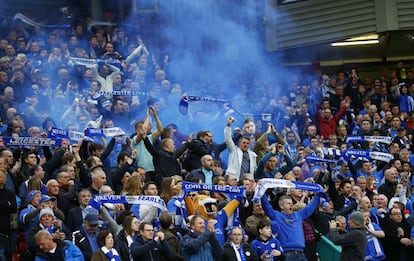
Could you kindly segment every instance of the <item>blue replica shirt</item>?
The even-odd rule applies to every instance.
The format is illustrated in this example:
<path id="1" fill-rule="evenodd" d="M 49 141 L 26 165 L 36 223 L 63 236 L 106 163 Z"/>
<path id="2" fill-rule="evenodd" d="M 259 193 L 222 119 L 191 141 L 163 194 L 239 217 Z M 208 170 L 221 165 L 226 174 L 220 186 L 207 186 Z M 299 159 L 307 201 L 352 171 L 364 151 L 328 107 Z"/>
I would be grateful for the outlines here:
<path id="1" fill-rule="evenodd" d="M 278 237 L 284 251 L 292 250 L 303 251 L 305 247 L 305 242 L 303 229 L 302 225 L 302 221 L 311 215 L 317 207 L 321 198 L 318 193 L 308 205 L 299 211 L 295 211 L 290 215 L 274 210 L 273 209 L 266 196 L 263 196 L 261 200 L 263 208 L 272 221 L 275 221 L 279 224 Z"/>
<path id="2" fill-rule="evenodd" d="M 274 256 L 272 257 L 270 254 L 272 250 L 277 250 L 283 253 L 283 250 L 280 243 L 276 238 L 272 237 L 267 241 L 263 241 L 260 239 L 256 239 L 252 241 L 251 246 L 260 260 L 260 256 L 267 250 L 268 256 L 264 259 L 261 260 L 270 261 L 274 261 L 278 260 L 278 257 Z"/>
<path id="3" fill-rule="evenodd" d="M 215 234 L 218 240 L 222 246 L 224 245 L 226 241 L 225 234 L 225 227 L 227 223 L 227 219 L 228 219 L 226 212 L 222 210 L 220 210 L 217 214 L 216 218 L 217 222 L 215 225 Z M 207 226 L 207 220 L 206 222 L 206 228 Z"/>
<path id="4" fill-rule="evenodd" d="M 381 241 L 376 237 L 372 234 L 370 232 L 366 231 L 367 241 L 366 253 L 365 260 L 382 260 L 386 258 L 384 252 Z M 382 231 L 382 230 L 378 224 L 374 223 L 371 223 L 367 226 L 369 226 L 376 231 Z"/>

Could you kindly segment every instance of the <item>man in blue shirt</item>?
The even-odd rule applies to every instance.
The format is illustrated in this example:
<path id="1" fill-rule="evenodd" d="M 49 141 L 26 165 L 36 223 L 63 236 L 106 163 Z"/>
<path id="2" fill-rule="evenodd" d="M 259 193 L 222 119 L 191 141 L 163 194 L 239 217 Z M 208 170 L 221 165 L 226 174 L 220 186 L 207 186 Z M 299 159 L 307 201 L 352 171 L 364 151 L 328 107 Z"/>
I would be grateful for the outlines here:
<path id="1" fill-rule="evenodd" d="M 285 261 L 300 260 L 307 261 L 306 257 L 303 252 L 305 247 L 304 230 L 303 232 L 302 221 L 311 215 L 318 206 L 320 200 L 320 196 L 318 193 L 307 206 L 298 211 L 293 211 L 293 204 L 292 199 L 288 196 L 282 196 L 279 200 L 280 212 L 273 209 L 266 196 L 262 196 L 261 202 L 266 214 L 279 225 L 278 231 L 272 231 L 278 233 L 278 238 L 284 251 Z"/>
<path id="2" fill-rule="evenodd" d="M 213 185 L 213 179 L 219 175 L 213 171 L 214 163 L 213 159 L 211 155 L 205 154 L 201 159 L 201 163 L 202 167 L 200 168 L 195 169 L 189 173 L 186 177 L 187 180 L 196 179 L 201 180 L 203 184 L 204 183 L 206 184 Z"/>

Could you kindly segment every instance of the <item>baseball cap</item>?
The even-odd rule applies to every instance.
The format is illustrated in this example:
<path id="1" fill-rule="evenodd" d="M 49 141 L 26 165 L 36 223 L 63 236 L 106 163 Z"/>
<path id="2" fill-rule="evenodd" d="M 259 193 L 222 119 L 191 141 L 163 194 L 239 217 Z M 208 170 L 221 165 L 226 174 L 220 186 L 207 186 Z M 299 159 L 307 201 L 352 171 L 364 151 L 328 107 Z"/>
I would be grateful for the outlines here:
<path id="1" fill-rule="evenodd" d="M 84 221 L 86 221 L 91 225 L 98 225 L 99 223 L 99 218 L 97 214 L 91 213 L 89 213 L 85 216 Z"/>
<path id="2" fill-rule="evenodd" d="M 27 202 L 30 203 L 37 194 L 42 194 L 42 192 L 38 190 L 33 190 L 29 192 L 27 196 Z"/>
<path id="3" fill-rule="evenodd" d="M 47 195 L 42 195 L 42 198 L 41 198 L 39 203 L 43 203 L 51 200 L 52 201 L 56 201 L 56 199 L 53 195 L 52 197 Z"/>

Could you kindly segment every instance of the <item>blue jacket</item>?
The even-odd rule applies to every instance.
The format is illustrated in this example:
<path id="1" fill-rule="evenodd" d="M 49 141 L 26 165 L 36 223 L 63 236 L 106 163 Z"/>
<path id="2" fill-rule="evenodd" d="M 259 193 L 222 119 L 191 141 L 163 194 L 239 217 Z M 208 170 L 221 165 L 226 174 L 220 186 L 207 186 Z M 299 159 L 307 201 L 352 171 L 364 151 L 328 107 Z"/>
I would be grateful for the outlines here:
<path id="1" fill-rule="evenodd" d="M 184 236 L 182 241 L 180 243 L 181 250 L 184 257 L 184 261 L 212 261 L 216 260 L 220 258 L 223 252 L 223 247 L 221 246 L 214 233 L 207 231 L 202 234 L 198 235 L 198 234 L 192 231 Z"/>
<path id="2" fill-rule="evenodd" d="M 82 253 L 78 247 L 71 242 L 67 240 L 62 241 L 60 240 L 56 240 L 58 241 L 54 241 L 58 244 L 58 249 L 60 249 L 65 252 L 63 253 L 64 259 L 66 261 L 84 261 L 84 257 Z M 40 251 L 36 253 L 35 261 L 48 261 L 49 259 L 46 254 L 47 253 L 41 252 Z"/>
<path id="3" fill-rule="evenodd" d="M 318 193 L 309 204 L 305 207 L 299 211 L 295 211 L 290 215 L 285 214 L 281 212 L 273 210 L 273 209 L 266 196 L 263 196 L 261 200 L 263 208 L 266 214 L 270 217 L 272 221 L 275 221 L 279 224 L 278 239 L 281 244 L 284 251 L 293 250 L 303 251 L 305 247 L 305 242 L 303 229 L 302 225 L 302 221 L 311 215 L 317 207 L 321 198 Z"/>

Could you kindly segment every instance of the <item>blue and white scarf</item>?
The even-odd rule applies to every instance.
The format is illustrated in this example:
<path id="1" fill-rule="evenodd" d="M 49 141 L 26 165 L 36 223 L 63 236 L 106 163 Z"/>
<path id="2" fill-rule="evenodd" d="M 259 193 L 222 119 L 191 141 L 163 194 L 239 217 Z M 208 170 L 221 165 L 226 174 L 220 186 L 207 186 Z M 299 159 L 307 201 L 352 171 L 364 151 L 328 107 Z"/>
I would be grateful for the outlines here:
<path id="1" fill-rule="evenodd" d="M 121 261 L 121 260 L 117 251 L 115 248 L 113 248 L 110 250 L 104 246 L 102 247 L 101 248 L 102 251 L 110 261 Z"/>
<path id="2" fill-rule="evenodd" d="M 16 137 L 2 136 L 0 142 L 7 146 L 24 147 L 40 147 L 45 146 L 52 147 L 61 146 L 62 144 L 62 139 L 58 138 L 54 138 L 22 137 Z"/>
<path id="3" fill-rule="evenodd" d="M 100 205 L 106 203 L 112 203 L 117 204 L 115 203 L 130 204 L 135 204 L 148 205 L 153 206 L 161 210 L 165 210 L 166 206 L 164 200 L 162 199 L 158 196 L 147 196 L 143 195 L 139 196 L 131 196 L 111 195 L 96 195 L 90 200 L 89 205 L 95 209 L 99 209 Z"/>
<path id="4" fill-rule="evenodd" d="M 392 140 L 392 138 L 388 136 L 347 136 L 346 141 L 347 146 L 349 143 L 356 142 L 375 142 L 382 143 L 391 144 Z"/>
<path id="5" fill-rule="evenodd" d="M 232 242 L 231 241 L 231 245 L 234 250 L 236 257 L 237 261 L 245 261 L 247 260 L 245 254 L 244 255 L 244 250 L 242 244 L 239 245 L 239 247 L 235 246 L 236 245 Z"/>
<path id="6" fill-rule="evenodd" d="M 324 192 L 320 186 L 318 184 L 302 182 L 270 178 L 265 178 L 261 179 L 258 185 L 257 185 L 255 193 L 253 197 L 253 202 L 255 203 L 260 202 L 260 200 L 265 193 L 267 189 L 271 188 L 275 188 L 279 187 L 284 188 L 289 188 L 298 189 L 317 192 Z"/>
<path id="7" fill-rule="evenodd" d="M 347 149 L 343 154 L 343 156 L 347 161 L 351 159 L 351 157 L 360 158 L 371 160 L 378 160 L 386 162 L 389 162 L 394 158 L 392 154 L 388 153 L 381 152 L 375 151 L 370 151 L 354 149 Z"/>

